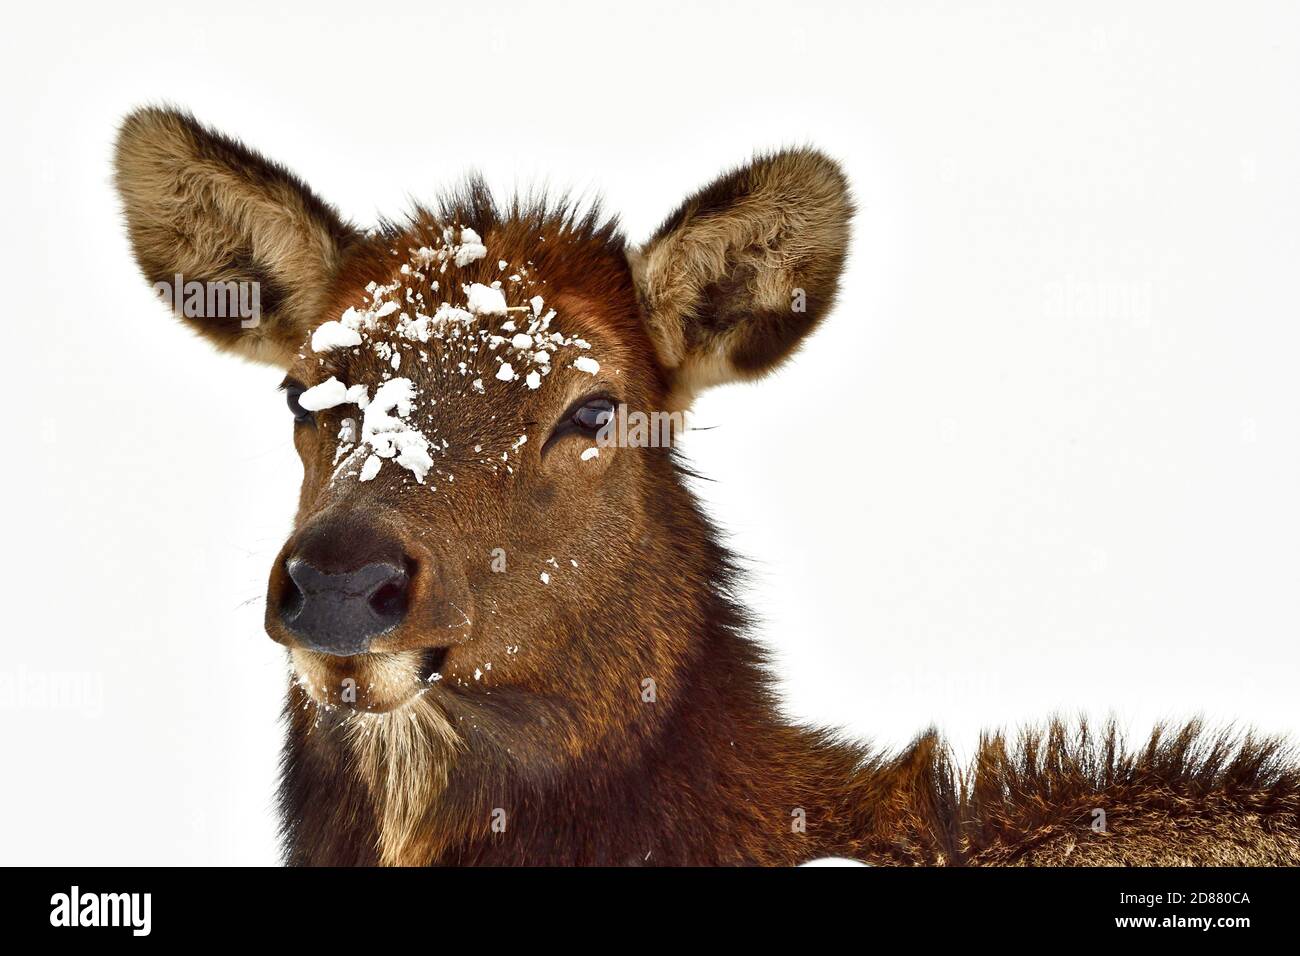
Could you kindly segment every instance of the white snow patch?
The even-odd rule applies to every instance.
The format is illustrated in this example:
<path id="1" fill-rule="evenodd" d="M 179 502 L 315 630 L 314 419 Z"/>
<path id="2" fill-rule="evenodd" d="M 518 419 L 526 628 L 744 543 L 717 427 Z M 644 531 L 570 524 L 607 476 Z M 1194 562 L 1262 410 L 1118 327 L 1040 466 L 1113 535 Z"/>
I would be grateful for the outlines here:
<path id="1" fill-rule="evenodd" d="M 357 384 L 347 388 L 345 399 L 347 403 L 355 404 L 363 410 L 368 406 L 369 402 L 368 389 L 364 384 Z"/>
<path id="2" fill-rule="evenodd" d="M 480 237 L 472 228 L 462 227 L 460 235 L 460 244 L 455 251 L 455 264 L 459 267 L 463 267 L 472 262 L 486 257 L 487 250 Z"/>
<path id="3" fill-rule="evenodd" d="M 362 441 L 372 447 L 374 460 L 393 459 L 399 465 L 410 471 L 421 484 L 432 466 L 428 440 L 419 429 L 406 420 L 413 408 L 414 386 L 408 378 L 394 378 L 380 385 L 365 411 L 362 427 Z M 372 478 L 379 468 L 377 463 L 373 467 Z M 369 458 L 363 469 L 371 467 Z"/>
<path id="4" fill-rule="evenodd" d="M 455 307 L 443 302 L 439 307 L 432 320 L 436 324 L 442 325 L 451 322 L 460 322 L 467 323 L 473 321 L 474 315 L 472 308 L 468 310 Z M 479 288 L 488 288 L 480 285 L 474 284 Z M 489 288 L 488 292 L 496 291 Z"/>
<path id="5" fill-rule="evenodd" d="M 311 339 L 311 346 L 313 351 L 318 353 L 339 348 L 345 348 L 360 345 L 362 340 L 360 335 L 354 328 L 350 328 L 339 321 L 327 321 L 318 327 L 313 333 Z"/>
<path id="6" fill-rule="evenodd" d="M 505 297 L 502 290 L 478 283 L 474 283 L 469 287 L 467 299 L 469 311 L 477 315 L 503 315 L 507 313 L 507 306 Z"/>
<path id="7" fill-rule="evenodd" d="M 328 380 L 305 390 L 299 397 L 299 405 L 304 409 L 310 411 L 318 411 L 334 407 L 346 401 L 347 389 L 337 378 L 331 376 Z"/>

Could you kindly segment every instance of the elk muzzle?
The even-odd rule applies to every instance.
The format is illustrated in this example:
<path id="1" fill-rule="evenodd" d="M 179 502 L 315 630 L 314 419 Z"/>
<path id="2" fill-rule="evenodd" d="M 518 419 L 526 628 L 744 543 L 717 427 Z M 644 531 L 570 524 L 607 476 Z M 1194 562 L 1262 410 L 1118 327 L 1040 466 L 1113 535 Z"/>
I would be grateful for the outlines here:
<path id="1" fill-rule="evenodd" d="M 267 620 L 268 632 L 277 641 L 320 653 L 345 657 L 370 652 L 373 639 L 396 629 L 407 616 L 417 565 L 394 535 L 357 517 L 344 515 L 314 522 L 288 542 L 272 573 L 268 591 Z"/>

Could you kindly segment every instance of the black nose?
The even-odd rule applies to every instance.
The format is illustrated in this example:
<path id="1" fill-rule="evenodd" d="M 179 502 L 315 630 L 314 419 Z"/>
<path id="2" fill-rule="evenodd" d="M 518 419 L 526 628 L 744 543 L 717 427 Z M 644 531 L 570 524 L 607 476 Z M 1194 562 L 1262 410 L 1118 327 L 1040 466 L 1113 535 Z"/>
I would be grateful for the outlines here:
<path id="1" fill-rule="evenodd" d="M 340 656 L 349 656 L 366 652 L 373 638 L 397 626 L 406 614 L 410 575 L 405 567 L 386 562 L 369 563 L 353 570 L 340 573 L 324 573 L 300 557 L 290 557 L 285 564 L 288 579 L 280 605 L 281 621 L 307 649 Z"/>

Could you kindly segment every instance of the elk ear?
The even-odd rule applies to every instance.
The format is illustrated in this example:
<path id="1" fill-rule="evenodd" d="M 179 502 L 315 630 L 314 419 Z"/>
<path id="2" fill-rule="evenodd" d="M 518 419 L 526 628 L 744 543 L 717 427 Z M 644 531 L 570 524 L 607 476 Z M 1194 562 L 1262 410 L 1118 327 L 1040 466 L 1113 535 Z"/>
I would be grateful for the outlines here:
<path id="1" fill-rule="evenodd" d="M 833 303 L 845 258 L 853 207 L 842 168 L 820 152 L 801 148 L 758 157 L 752 163 L 725 174 L 689 198 L 642 247 L 629 253 L 647 327 L 661 362 L 671 377 L 675 405 L 686 406 L 697 392 L 711 385 L 762 376 L 790 356 Z"/>
<path id="2" fill-rule="evenodd" d="M 135 257 L 146 278 L 166 297 L 182 320 L 215 344 L 253 359 L 280 365 L 289 365 L 309 328 L 319 322 L 319 310 L 344 249 L 358 234 L 291 173 L 229 138 L 198 123 L 190 114 L 168 109 L 145 108 L 128 115 L 118 134 L 115 157 L 115 182 L 121 198 Z M 222 307 L 237 290 L 242 296 L 239 310 Z"/>

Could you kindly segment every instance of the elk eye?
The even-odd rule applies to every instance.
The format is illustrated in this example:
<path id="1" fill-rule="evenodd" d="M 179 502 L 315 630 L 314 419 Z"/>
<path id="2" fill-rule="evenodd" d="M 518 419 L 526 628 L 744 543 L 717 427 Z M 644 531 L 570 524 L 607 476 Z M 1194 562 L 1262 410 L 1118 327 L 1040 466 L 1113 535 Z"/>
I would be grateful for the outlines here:
<path id="1" fill-rule="evenodd" d="M 579 435 L 592 439 L 597 438 L 600 430 L 612 420 L 616 413 L 616 402 L 607 396 L 593 396 L 584 399 L 572 406 L 566 411 L 541 449 L 542 456 L 557 442 L 569 436 Z"/>
<path id="2" fill-rule="evenodd" d="M 575 410 L 571 419 L 574 425 L 586 431 L 594 433 L 607 423 L 614 415 L 615 411 L 613 402 L 607 398 L 595 398 L 587 401 Z"/>
<path id="3" fill-rule="evenodd" d="M 286 402 L 297 423 L 311 423 L 314 419 L 313 414 L 301 406 L 299 399 L 305 390 L 303 386 L 296 384 L 290 384 L 285 387 Z"/>

